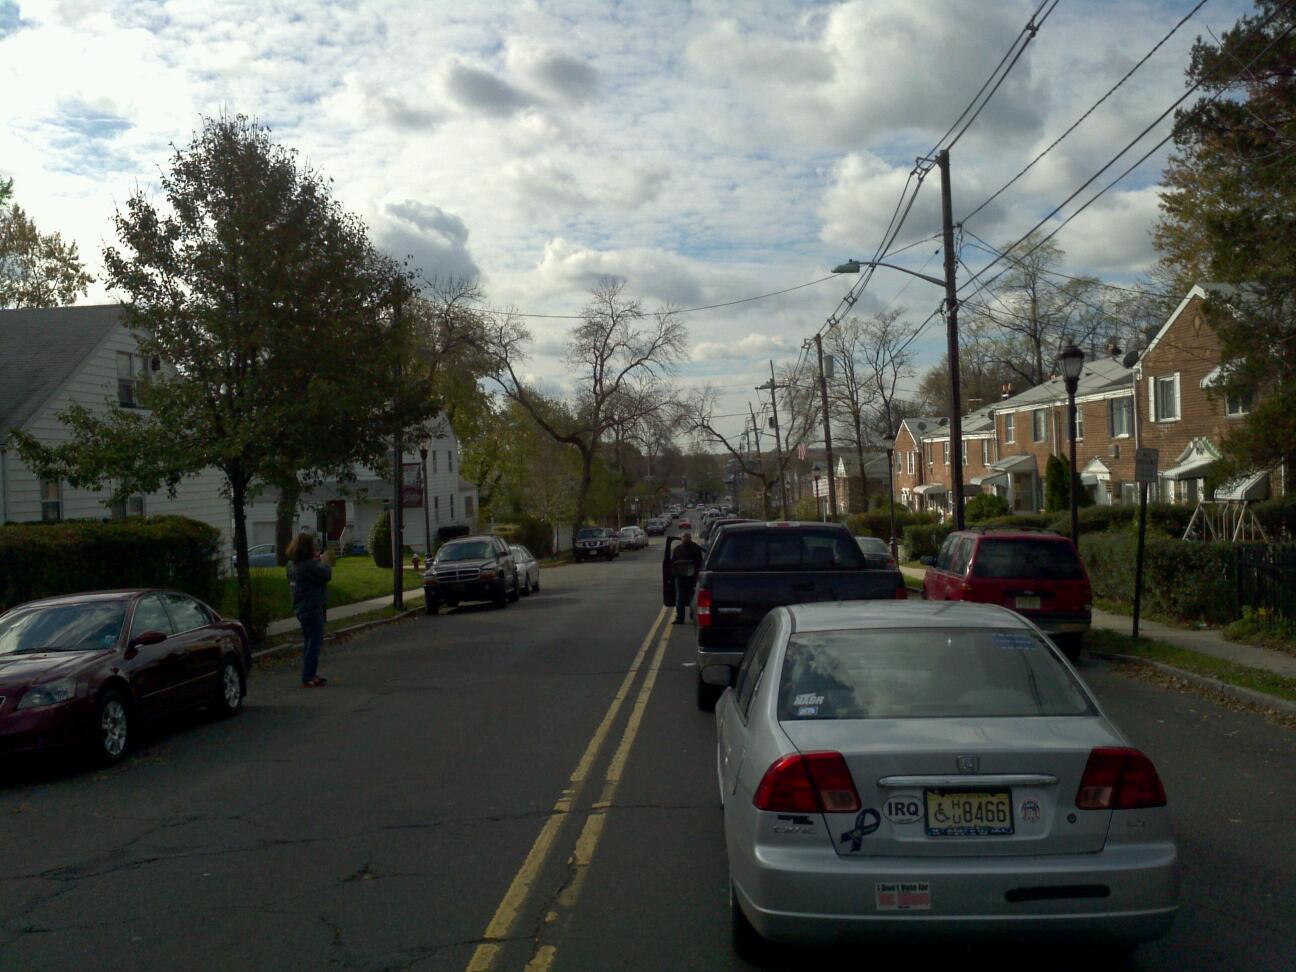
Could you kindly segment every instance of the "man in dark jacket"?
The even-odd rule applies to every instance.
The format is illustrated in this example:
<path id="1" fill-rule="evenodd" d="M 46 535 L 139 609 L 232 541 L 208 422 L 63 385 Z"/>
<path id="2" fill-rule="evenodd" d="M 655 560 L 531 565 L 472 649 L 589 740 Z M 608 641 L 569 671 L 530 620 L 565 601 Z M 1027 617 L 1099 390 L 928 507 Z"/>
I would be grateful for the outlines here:
<path id="1" fill-rule="evenodd" d="M 675 604 L 676 616 L 673 623 L 684 623 L 686 607 L 691 604 L 696 577 L 703 560 L 703 549 L 693 541 L 691 532 L 685 530 L 682 541 L 673 549 L 671 557 L 676 591 Z"/>

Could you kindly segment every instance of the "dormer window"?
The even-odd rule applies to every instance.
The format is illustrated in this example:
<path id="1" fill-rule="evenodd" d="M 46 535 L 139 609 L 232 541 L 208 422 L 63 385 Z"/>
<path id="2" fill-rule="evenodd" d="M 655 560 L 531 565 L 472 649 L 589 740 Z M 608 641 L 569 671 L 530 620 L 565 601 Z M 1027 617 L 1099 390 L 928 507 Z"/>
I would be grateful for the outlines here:
<path id="1" fill-rule="evenodd" d="M 118 404 L 123 407 L 139 407 L 138 395 L 143 383 L 147 382 L 149 375 L 149 359 L 143 355 L 119 350 L 116 355 Z"/>

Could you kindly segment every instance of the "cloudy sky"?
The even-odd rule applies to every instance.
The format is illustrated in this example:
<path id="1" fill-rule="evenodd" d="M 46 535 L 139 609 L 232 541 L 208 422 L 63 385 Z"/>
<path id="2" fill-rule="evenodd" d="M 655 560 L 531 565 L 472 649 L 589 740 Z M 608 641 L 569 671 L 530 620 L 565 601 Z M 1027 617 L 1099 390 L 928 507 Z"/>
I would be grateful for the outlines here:
<path id="1" fill-rule="evenodd" d="M 338 198 L 365 218 L 377 243 L 434 275 L 476 274 L 493 304 L 545 315 L 574 315 L 598 278 L 615 275 L 646 303 L 692 309 L 815 282 L 843 259 L 873 253 L 914 163 L 946 131 L 1027 22 L 1040 0 L 954 0 L 534 2 L 443 0 L 0 0 L 0 177 L 14 177 L 16 198 L 42 226 L 76 240 L 92 270 L 112 232 L 111 215 L 137 186 L 151 192 L 173 144 L 185 143 L 204 113 L 253 114 L 335 180 Z M 952 151 L 955 219 L 970 211 L 1065 129 L 1196 4 L 1190 0 L 1061 0 L 992 101 Z M 1229 27 L 1249 3 L 1210 0 L 1126 85 L 1022 180 L 966 224 L 970 231 L 1001 246 L 1025 232 L 1180 95 L 1191 40 Z M 839 276 L 777 297 L 687 315 L 693 347 L 683 380 L 722 387 L 726 412 L 743 412 L 771 358 L 789 361 L 835 308 L 855 278 Z M 1061 232 L 1071 271 L 1127 281 L 1148 263 L 1162 152 Z M 917 323 L 938 305 L 941 293 L 928 284 L 882 269 L 861 297 L 857 311 L 903 306 Z M 561 384 L 560 343 L 570 321 L 535 316 L 532 373 Z M 939 229 L 939 179 L 931 174 L 895 245 L 921 239 Z M 897 261 L 940 275 L 935 242 L 908 250 Z M 915 344 L 925 365 L 939 359 L 943 337 L 933 327 Z M 968 245 L 962 256 L 974 268 L 988 257 Z M 90 301 L 114 298 L 97 286 Z"/>

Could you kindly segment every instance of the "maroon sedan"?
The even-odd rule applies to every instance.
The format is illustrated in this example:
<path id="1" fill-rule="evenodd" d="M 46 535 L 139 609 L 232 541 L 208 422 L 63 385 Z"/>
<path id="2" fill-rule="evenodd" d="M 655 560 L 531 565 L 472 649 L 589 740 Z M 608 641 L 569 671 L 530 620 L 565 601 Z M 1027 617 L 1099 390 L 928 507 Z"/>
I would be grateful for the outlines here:
<path id="1" fill-rule="evenodd" d="M 251 658 L 249 641 L 240 623 L 226 620 L 202 601 L 183 593 L 157 589 L 81 594 L 28 602 L 0 615 L 0 754 L 83 744 L 101 761 L 111 763 L 124 758 L 139 723 L 191 707 L 210 706 L 229 716 L 241 709 Z"/>

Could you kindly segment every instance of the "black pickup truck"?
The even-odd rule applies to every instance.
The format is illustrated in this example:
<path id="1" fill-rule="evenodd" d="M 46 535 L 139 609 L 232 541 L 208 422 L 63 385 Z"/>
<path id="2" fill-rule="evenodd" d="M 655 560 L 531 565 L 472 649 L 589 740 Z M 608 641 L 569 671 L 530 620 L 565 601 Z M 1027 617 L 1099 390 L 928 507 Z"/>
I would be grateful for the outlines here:
<path id="1" fill-rule="evenodd" d="M 871 599 L 904 599 L 907 595 L 902 575 L 895 569 L 871 569 L 850 531 L 836 523 L 728 523 L 709 550 L 696 582 L 694 608 L 697 630 L 697 702 L 699 709 L 710 710 L 741 661 L 747 641 L 767 612 L 784 604 Z M 663 565 L 663 600 L 668 606 L 674 604 L 674 588 L 670 560 L 672 543 L 668 540 Z"/>

